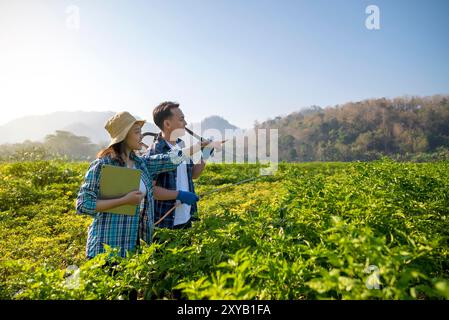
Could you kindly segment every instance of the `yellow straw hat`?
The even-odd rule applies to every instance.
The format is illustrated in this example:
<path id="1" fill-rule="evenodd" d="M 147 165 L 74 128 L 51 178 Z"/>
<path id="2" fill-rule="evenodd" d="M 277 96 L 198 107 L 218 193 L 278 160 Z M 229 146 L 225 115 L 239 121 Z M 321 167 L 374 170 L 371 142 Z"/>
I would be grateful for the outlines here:
<path id="1" fill-rule="evenodd" d="M 116 114 L 112 117 L 106 122 L 105 127 L 111 137 L 111 141 L 108 147 L 109 147 L 126 139 L 126 137 L 129 131 L 135 123 L 138 123 L 141 127 L 145 124 L 146 120 L 138 120 L 128 112 L 120 112 Z"/>

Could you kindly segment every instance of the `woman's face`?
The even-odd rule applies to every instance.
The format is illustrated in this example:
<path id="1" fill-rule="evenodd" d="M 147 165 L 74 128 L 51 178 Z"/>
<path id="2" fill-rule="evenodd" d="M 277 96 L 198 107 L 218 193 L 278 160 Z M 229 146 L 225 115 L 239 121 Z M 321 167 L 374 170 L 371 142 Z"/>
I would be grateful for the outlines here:
<path id="1" fill-rule="evenodd" d="M 134 150 L 140 150 L 141 148 L 142 135 L 141 130 L 141 124 L 135 123 L 130 130 L 125 140 L 126 143 L 129 149 Z"/>

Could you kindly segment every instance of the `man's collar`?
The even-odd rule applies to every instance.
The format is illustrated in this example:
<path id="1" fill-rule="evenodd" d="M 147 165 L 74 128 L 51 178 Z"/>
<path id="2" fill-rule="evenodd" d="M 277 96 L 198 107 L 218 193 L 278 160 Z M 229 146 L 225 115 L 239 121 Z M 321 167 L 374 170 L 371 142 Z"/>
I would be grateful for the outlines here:
<path id="1" fill-rule="evenodd" d="M 162 132 L 160 132 L 157 137 L 157 141 L 162 144 L 164 148 L 171 149 L 170 145 L 168 144 L 167 140 L 164 139 L 162 135 Z M 177 144 L 178 144 L 184 141 L 180 138 L 177 138 L 176 143 Z"/>

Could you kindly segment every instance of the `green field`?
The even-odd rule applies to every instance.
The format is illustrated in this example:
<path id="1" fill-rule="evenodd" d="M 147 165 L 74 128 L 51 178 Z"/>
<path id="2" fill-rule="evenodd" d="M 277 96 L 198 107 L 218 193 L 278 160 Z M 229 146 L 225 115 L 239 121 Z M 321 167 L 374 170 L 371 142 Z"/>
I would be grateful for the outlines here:
<path id="1" fill-rule="evenodd" d="M 385 158 L 375 162 L 281 164 L 276 174 L 205 197 L 199 202 L 200 220 L 189 230 L 160 230 L 156 232 L 157 241 L 150 245 L 144 244 L 139 252 L 124 259 L 116 257 L 111 252 L 86 262 L 84 251 L 90 217 L 77 215 L 74 210 L 76 194 L 89 164 L 51 161 L 7 163 L 0 164 L 0 299 L 127 299 L 130 291 L 137 290 L 139 299 L 189 298 L 193 299 L 449 299 L 449 161 L 430 163 L 398 163 Z M 259 165 L 209 165 L 196 184 L 198 194 L 259 174 Z"/>

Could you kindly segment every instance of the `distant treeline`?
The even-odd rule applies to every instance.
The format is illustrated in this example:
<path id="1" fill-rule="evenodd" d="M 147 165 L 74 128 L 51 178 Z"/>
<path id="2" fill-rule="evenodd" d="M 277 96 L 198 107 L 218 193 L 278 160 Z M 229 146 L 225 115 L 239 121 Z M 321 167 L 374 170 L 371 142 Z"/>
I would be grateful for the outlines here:
<path id="1" fill-rule="evenodd" d="M 34 142 L 28 140 L 22 143 L 0 145 L 0 161 L 16 161 L 39 160 L 59 159 L 77 161 L 90 161 L 96 158 L 96 154 L 104 146 L 92 143 L 88 137 L 78 136 L 66 131 L 57 131 L 53 134 L 47 135 L 43 142 Z"/>
<path id="2" fill-rule="evenodd" d="M 409 160 L 424 161 L 448 158 L 449 142 L 449 96 L 438 95 L 429 97 L 403 97 L 392 99 L 372 99 L 324 108 L 313 106 L 300 112 L 296 112 L 284 117 L 278 117 L 256 125 L 256 128 L 275 128 L 279 130 L 279 159 L 290 162 L 317 161 L 336 161 L 373 160 L 386 156 L 400 160 Z"/>

